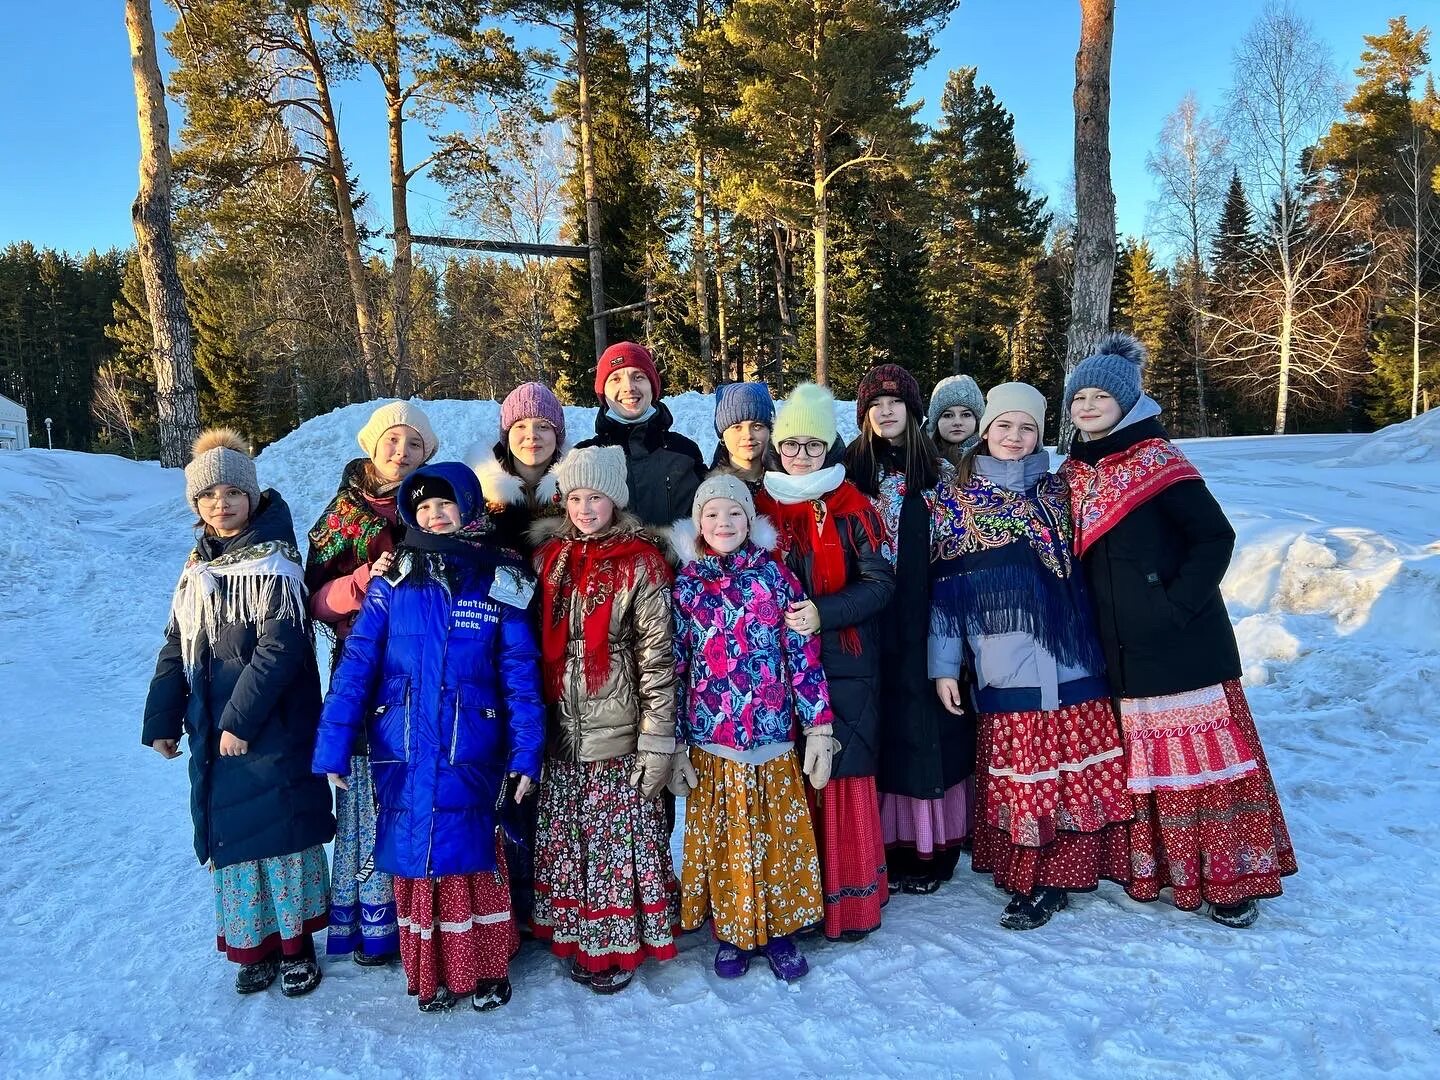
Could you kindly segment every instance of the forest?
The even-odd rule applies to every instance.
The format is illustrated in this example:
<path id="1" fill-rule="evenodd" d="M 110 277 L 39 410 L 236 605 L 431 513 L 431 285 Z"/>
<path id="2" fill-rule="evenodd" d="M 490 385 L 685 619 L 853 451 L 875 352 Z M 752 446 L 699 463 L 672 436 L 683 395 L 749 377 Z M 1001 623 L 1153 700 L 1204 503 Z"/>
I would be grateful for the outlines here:
<path id="1" fill-rule="evenodd" d="M 1077 199 L 1037 193 L 1009 111 L 974 66 L 950 70 L 934 122 L 922 122 L 911 85 L 958 0 L 172 0 L 177 22 L 162 43 L 175 64 L 165 89 L 173 111 L 173 241 L 190 320 L 200 419 L 240 427 L 261 447 L 335 406 L 385 396 L 496 398 L 527 378 L 549 382 L 566 402 L 586 405 L 597 347 L 623 338 L 646 342 L 660 358 L 669 392 L 763 378 L 779 395 L 804 378 L 830 382 L 843 397 L 874 363 L 901 362 L 928 388 L 948 373 L 969 372 L 982 386 L 1017 378 L 1056 394 L 1064 377 L 1076 266 Z M 1440 385 L 1440 100 L 1430 74 L 1430 29 L 1379 15 L 1354 73 L 1339 72 L 1296 8 L 1275 6 L 1236 33 L 1232 83 L 1207 113 L 1192 93 L 1173 105 L 1146 161 L 1159 193 L 1142 235 L 1115 235 L 1108 322 L 1140 337 L 1152 354 L 1147 386 L 1178 436 L 1368 430 L 1434 407 Z M 153 330 L 141 261 L 132 249 L 76 254 L 17 243 L 0 250 L 0 391 L 29 407 L 32 430 L 52 416 L 54 446 L 153 457 L 159 454 Z M 517 247 L 518 254 L 437 246 L 411 230 L 411 183 L 424 172 L 448 192 L 453 236 Z M 389 184 L 362 189 L 343 138 L 364 125 L 385 133 Z M 384 109 L 337 118 L 333 88 L 356 79 L 374 82 Z"/>

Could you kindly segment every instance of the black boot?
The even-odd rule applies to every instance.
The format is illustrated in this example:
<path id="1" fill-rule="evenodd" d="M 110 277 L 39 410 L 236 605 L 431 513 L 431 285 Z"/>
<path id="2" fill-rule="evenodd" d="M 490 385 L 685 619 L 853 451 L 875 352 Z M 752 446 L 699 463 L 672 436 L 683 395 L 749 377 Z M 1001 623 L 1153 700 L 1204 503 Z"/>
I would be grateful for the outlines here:
<path id="1" fill-rule="evenodd" d="M 273 955 L 257 962 L 241 965 L 235 980 L 235 989 L 239 994 L 246 995 L 264 991 L 272 985 L 279 974 L 280 964 L 279 958 Z"/>
<path id="2" fill-rule="evenodd" d="M 507 977 L 496 981 L 480 981 L 476 987 L 472 1003 L 474 1009 L 479 1012 L 488 1011 L 501 1007 L 510 1001 L 512 993 L 511 984 Z"/>
<path id="3" fill-rule="evenodd" d="M 1248 928 L 1258 920 L 1259 910 L 1257 900 L 1248 899 L 1232 905 L 1212 905 L 1210 915 L 1213 920 L 1222 925 L 1233 928 Z"/>
<path id="4" fill-rule="evenodd" d="M 281 963 L 281 993 L 287 997 L 301 997 L 313 991 L 320 983 L 322 975 L 314 948 L 313 937 L 306 935 L 303 950 L 297 955 L 284 958 Z"/>
<path id="5" fill-rule="evenodd" d="M 418 1007 L 422 1012 L 438 1012 L 448 1010 L 456 1005 L 457 999 L 446 986 L 442 985 L 437 988 L 436 994 L 432 998 L 419 1000 Z"/>
<path id="6" fill-rule="evenodd" d="M 1015 930 L 1028 930 L 1037 928 L 1046 924 L 1054 914 L 1068 906 L 1068 895 L 1065 890 L 1047 887 L 1040 887 L 1030 897 L 1022 899 L 1016 911 L 1012 914 L 1008 908 L 999 923 L 1005 928 Z"/>
<path id="7" fill-rule="evenodd" d="M 357 948 L 352 955 L 354 963 L 359 966 L 370 968 L 383 967 L 389 966 L 393 962 L 395 953 L 375 954 L 368 954 Z"/>

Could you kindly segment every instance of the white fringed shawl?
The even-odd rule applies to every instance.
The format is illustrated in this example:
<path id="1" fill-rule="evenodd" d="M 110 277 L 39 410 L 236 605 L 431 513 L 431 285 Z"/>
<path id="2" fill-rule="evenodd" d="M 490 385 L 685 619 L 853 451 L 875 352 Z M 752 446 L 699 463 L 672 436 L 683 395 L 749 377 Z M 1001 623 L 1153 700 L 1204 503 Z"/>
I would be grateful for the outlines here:
<path id="1" fill-rule="evenodd" d="M 271 618 L 303 620 L 305 611 L 303 573 L 297 548 L 283 541 L 269 541 L 228 553 L 208 562 L 194 551 L 183 569 L 172 599 L 171 615 L 179 631 L 185 671 L 192 684 L 201 632 L 212 642 L 221 625 L 239 622 L 256 624 Z"/>

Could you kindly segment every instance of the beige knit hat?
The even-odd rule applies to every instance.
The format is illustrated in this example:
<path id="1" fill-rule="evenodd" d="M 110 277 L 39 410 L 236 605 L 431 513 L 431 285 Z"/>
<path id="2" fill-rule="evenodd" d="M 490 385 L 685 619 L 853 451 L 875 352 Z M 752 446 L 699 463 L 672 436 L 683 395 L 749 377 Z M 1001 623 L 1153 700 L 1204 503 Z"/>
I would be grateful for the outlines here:
<path id="1" fill-rule="evenodd" d="M 192 460 L 184 468 L 186 480 L 186 500 L 195 509 L 200 494 L 211 487 L 220 484 L 227 484 L 243 490 L 249 498 L 250 514 L 254 514 L 261 497 L 255 466 L 246 441 L 231 428 L 214 428 L 201 433 L 193 445 Z"/>
<path id="2" fill-rule="evenodd" d="M 439 442 L 425 413 L 416 405 L 403 401 L 394 401 L 381 406 L 374 410 L 364 426 L 357 435 L 357 441 L 368 457 L 374 458 L 381 438 L 390 428 L 403 425 L 414 429 L 421 437 L 425 461 L 429 461 L 439 449 Z"/>
<path id="3" fill-rule="evenodd" d="M 1046 402 L 1042 393 L 1033 386 L 1020 382 L 1006 382 L 993 387 L 987 395 L 984 413 L 980 420 L 977 433 L 982 439 L 993 420 L 1008 412 L 1021 412 L 1031 417 L 1037 425 L 1039 437 L 1037 445 L 1044 445 L 1044 421 Z"/>
<path id="4" fill-rule="evenodd" d="M 747 485 L 735 475 L 717 472 L 706 478 L 698 487 L 692 506 L 692 520 L 698 532 L 701 527 L 701 520 L 705 503 L 718 498 L 728 499 L 740 505 L 745 513 L 749 524 L 754 525 L 756 512 L 752 495 Z"/>
<path id="5" fill-rule="evenodd" d="M 623 449 L 617 446 L 594 446 L 573 450 L 562 459 L 554 471 L 562 500 L 575 490 L 584 489 L 596 491 L 608 496 L 620 510 L 628 506 L 627 463 Z"/>
<path id="6" fill-rule="evenodd" d="M 819 439 L 829 446 L 834 444 L 837 431 L 834 410 L 834 397 L 827 388 L 807 382 L 798 384 L 779 408 L 773 430 L 773 443 L 777 445 L 787 439 Z"/>

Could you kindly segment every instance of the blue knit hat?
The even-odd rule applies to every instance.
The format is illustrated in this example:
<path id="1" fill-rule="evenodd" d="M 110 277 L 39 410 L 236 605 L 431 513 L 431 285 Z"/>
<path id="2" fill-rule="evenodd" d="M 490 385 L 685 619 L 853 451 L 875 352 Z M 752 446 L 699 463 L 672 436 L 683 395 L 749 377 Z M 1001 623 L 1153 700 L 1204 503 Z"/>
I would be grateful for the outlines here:
<path id="1" fill-rule="evenodd" d="M 1081 389 L 1098 388 L 1110 393 L 1120 407 L 1122 416 L 1130 411 L 1142 396 L 1142 371 L 1148 355 L 1143 344 L 1131 335 L 1117 332 L 1106 335 L 1098 342 L 1095 352 L 1081 361 L 1066 380 L 1064 398 L 1066 409 Z"/>
<path id="2" fill-rule="evenodd" d="M 762 382 L 736 382 L 719 386 L 716 390 L 715 425 L 717 434 L 722 436 L 726 429 L 735 424 L 747 421 L 757 421 L 773 428 L 775 416 L 775 406 L 767 385 Z"/>
<path id="3" fill-rule="evenodd" d="M 969 410 L 978 421 L 985 409 L 985 399 L 974 379 L 968 375 L 952 375 L 939 381 L 932 392 L 928 413 L 928 420 L 931 432 L 935 431 L 940 416 L 949 408 L 961 406 Z"/>

